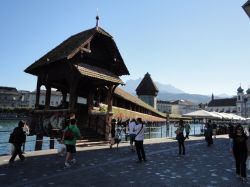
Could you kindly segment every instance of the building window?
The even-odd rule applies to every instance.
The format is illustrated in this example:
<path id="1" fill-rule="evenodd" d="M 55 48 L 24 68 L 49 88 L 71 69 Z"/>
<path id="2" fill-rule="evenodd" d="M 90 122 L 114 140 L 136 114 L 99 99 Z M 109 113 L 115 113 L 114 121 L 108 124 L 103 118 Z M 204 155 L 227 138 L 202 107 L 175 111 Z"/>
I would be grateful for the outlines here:
<path id="1" fill-rule="evenodd" d="M 241 112 L 241 108 L 239 106 L 238 108 L 238 112 Z"/>
<path id="2" fill-rule="evenodd" d="M 242 97 L 238 96 L 238 100 L 241 100 L 241 98 Z"/>

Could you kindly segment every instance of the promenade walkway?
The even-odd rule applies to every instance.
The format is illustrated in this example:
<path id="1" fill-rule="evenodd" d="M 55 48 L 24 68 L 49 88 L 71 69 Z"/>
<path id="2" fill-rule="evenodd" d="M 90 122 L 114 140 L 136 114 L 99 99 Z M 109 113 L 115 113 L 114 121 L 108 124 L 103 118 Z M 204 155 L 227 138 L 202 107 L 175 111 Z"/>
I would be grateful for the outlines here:
<path id="1" fill-rule="evenodd" d="M 151 187 L 155 186 L 159 187 L 164 186 L 250 186 L 250 182 L 243 184 L 235 175 L 234 161 L 229 149 L 227 136 L 217 136 L 212 147 L 207 147 L 203 137 L 191 137 L 191 139 L 186 141 L 186 155 L 182 156 L 178 156 L 177 151 L 177 142 L 171 139 L 153 139 L 145 141 L 145 148 L 148 161 L 141 163 L 136 163 L 137 155 L 129 150 L 128 143 L 122 143 L 119 148 L 109 149 L 107 145 L 100 145 L 78 148 L 77 157 L 77 164 L 68 169 L 63 169 L 64 157 L 59 156 L 55 150 L 32 152 L 26 154 L 27 160 L 23 163 L 19 161 L 11 168 L 7 167 L 9 157 L 5 156 L 0 157 L 0 187 L 11 186 L 11 187 L 20 186 L 76 186 L 97 187 L 101 186 L 112 187 L 135 186 Z M 249 177 L 250 172 L 247 170 Z"/>

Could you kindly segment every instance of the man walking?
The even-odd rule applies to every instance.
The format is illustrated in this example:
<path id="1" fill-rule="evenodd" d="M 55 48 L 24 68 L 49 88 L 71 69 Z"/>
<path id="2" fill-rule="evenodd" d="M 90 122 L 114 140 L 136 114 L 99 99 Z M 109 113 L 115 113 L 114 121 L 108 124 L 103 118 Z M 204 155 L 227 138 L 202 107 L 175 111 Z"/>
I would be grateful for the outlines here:
<path id="1" fill-rule="evenodd" d="M 146 162 L 147 161 L 146 158 L 144 150 L 143 142 L 144 138 L 144 135 L 145 127 L 143 123 L 141 118 L 138 118 L 137 120 L 137 124 L 135 126 L 136 137 L 135 138 L 135 144 L 138 157 L 138 162 L 141 163 L 142 161 L 142 160 Z"/>
<path id="2" fill-rule="evenodd" d="M 76 125 L 76 119 L 74 118 L 72 119 L 70 119 L 70 124 L 69 126 L 65 128 L 62 140 L 66 146 L 66 150 L 67 152 L 65 162 L 65 168 L 67 168 L 71 167 L 71 165 L 76 163 L 76 159 L 73 158 L 73 154 L 76 153 L 76 140 L 81 137 L 79 128 Z"/>
<path id="3" fill-rule="evenodd" d="M 13 132 L 13 138 L 10 143 L 14 143 L 13 144 L 15 148 L 14 152 L 13 152 L 12 156 L 9 161 L 9 164 L 13 164 L 16 157 L 18 155 L 22 162 L 23 161 L 25 160 L 25 157 L 23 156 L 21 148 L 23 144 L 24 144 L 26 140 L 26 136 L 24 130 L 23 132 L 23 128 L 25 124 L 25 123 L 22 119 L 20 122 L 19 120 L 18 127 L 15 128 Z"/>

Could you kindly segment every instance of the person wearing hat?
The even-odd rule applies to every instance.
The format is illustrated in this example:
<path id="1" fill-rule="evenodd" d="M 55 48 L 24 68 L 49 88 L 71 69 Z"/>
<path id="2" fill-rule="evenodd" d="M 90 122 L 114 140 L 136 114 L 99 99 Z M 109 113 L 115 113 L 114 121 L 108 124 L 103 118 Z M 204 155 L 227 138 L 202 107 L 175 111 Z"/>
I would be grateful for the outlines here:
<path id="1" fill-rule="evenodd" d="M 18 155 L 21 161 L 24 161 L 25 159 L 25 157 L 23 156 L 21 148 L 24 143 L 25 143 L 26 139 L 26 135 L 24 131 L 23 132 L 23 128 L 25 124 L 25 123 L 23 120 L 19 121 L 18 126 L 19 127 L 16 127 L 13 131 L 13 142 L 12 142 L 15 148 L 9 161 L 9 164 L 13 164 L 16 157 Z"/>

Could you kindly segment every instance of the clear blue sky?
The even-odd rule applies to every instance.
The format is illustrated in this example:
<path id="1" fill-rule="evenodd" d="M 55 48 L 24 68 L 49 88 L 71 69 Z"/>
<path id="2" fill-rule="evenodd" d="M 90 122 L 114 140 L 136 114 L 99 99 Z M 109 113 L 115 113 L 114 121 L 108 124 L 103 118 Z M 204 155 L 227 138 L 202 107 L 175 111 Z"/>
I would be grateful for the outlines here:
<path id="1" fill-rule="evenodd" d="M 250 85 L 250 20 L 241 7 L 247 0 L 162 0 L 128 0 L 124 1 L 110 0 L 44 0 L 40 1 L 28 0 L 0 0 L 0 50 L 1 54 L 0 85 L 5 86 L 17 87 L 17 89 L 34 90 L 36 85 L 36 77 L 25 73 L 24 69 L 67 38 L 72 35 L 95 26 L 96 9 L 99 8 L 100 26 L 113 36 L 129 71 L 131 75 L 122 77 L 123 81 L 143 77 L 146 72 L 150 73 L 154 81 L 172 85 L 189 93 L 205 94 L 209 95 L 225 93 L 233 95 L 240 84 L 246 90 Z"/>

